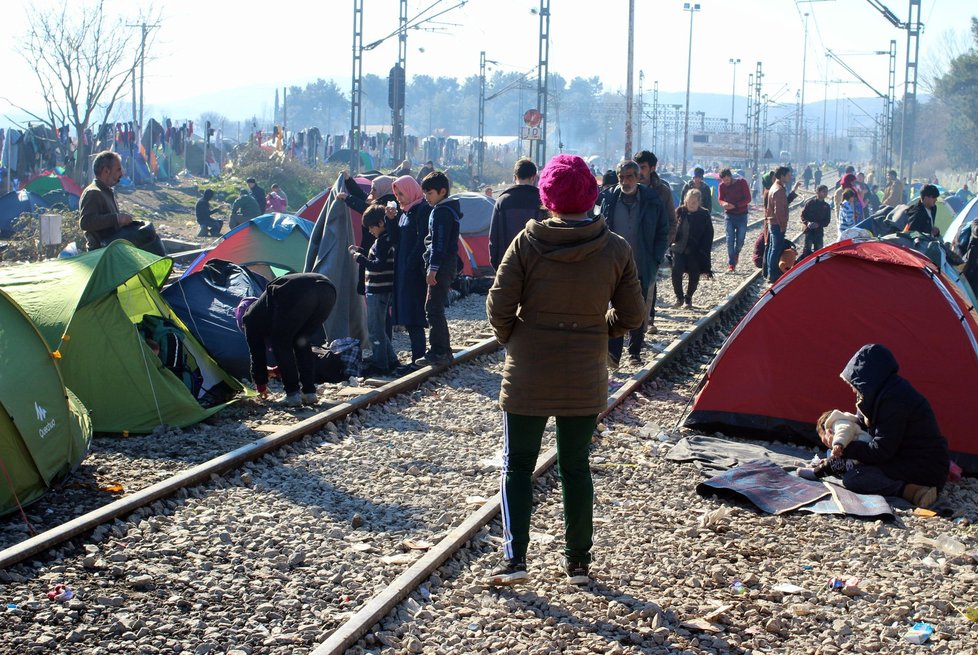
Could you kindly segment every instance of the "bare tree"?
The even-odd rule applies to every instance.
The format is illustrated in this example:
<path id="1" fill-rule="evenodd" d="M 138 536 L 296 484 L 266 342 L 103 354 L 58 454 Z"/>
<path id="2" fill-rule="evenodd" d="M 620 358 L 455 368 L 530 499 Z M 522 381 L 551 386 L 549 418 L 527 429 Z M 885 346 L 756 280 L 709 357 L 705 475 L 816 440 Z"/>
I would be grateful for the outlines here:
<path id="1" fill-rule="evenodd" d="M 98 0 L 92 7 L 69 7 L 67 0 L 59 8 L 47 9 L 28 8 L 27 12 L 30 31 L 20 53 L 35 72 L 45 107 L 45 116 L 20 108 L 55 131 L 65 125 L 73 129 L 77 148 L 74 160 L 74 170 L 69 172 L 79 183 L 91 175 L 88 166 L 91 144 L 86 145 L 85 132 L 99 120 L 105 122 L 132 80 L 145 52 L 140 46 L 140 32 L 127 25 L 123 16 L 106 16 L 104 0 Z"/>

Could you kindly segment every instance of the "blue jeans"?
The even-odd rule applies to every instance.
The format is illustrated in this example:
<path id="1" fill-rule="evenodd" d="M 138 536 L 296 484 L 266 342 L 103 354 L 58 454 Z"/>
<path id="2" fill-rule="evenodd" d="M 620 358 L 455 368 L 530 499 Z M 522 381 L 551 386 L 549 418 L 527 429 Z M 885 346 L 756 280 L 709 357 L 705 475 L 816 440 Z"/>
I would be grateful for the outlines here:
<path id="1" fill-rule="evenodd" d="M 745 241 L 748 218 L 747 214 L 736 215 L 734 214 L 726 214 L 725 224 L 726 226 L 726 241 L 728 260 L 728 265 L 732 266 L 736 266 L 741 251 Z"/>
<path id="2" fill-rule="evenodd" d="M 769 225 L 768 240 L 765 262 L 765 277 L 772 282 L 776 281 L 780 277 L 782 273 L 779 267 L 779 261 L 785 247 L 784 233 L 779 225 Z"/>
<path id="3" fill-rule="evenodd" d="M 368 332 L 371 345 L 371 356 L 368 362 L 380 370 L 389 371 L 392 367 L 397 365 L 398 361 L 387 332 L 387 324 L 392 297 L 392 293 L 366 293 Z"/>

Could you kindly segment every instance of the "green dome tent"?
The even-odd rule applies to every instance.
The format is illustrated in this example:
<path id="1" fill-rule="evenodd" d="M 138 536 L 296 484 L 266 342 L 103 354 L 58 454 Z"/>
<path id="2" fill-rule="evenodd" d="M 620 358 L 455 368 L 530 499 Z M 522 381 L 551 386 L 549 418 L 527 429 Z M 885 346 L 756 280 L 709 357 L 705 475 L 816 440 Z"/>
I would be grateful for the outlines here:
<path id="1" fill-rule="evenodd" d="M 223 401 L 242 389 L 241 384 L 221 369 L 201 346 L 158 293 L 172 268 L 172 261 L 138 249 L 122 240 L 101 249 L 76 257 L 0 269 L 0 287 L 12 297 L 36 325 L 51 351 L 56 353 L 64 380 L 91 412 L 95 431 L 148 433 L 160 425 L 182 427 L 197 423 L 223 408 Z M 154 354 L 137 325 L 147 316 L 164 317 L 178 327 L 183 344 L 202 380 L 198 397 Z M 204 408 L 198 398 L 217 398 L 215 406 Z"/>
<path id="2" fill-rule="evenodd" d="M 66 477 L 86 455 L 92 437 L 92 427 L 86 408 L 65 386 L 58 367 L 42 337 L 30 319 L 8 295 L 0 291 L 0 358 L 4 363 L 4 375 L 0 376 L 0 501 L 0 515 L 6 514 L 37 499 L 51 486 Z"/>

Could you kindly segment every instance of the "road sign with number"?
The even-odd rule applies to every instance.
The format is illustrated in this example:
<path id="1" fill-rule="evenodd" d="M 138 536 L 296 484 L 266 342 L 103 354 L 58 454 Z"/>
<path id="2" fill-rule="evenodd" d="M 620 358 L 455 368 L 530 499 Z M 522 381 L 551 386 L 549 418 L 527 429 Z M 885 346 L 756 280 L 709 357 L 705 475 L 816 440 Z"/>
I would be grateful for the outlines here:
<path id="1" fill-rule="evenodd" d="M 540 140 L 543 138 L 542 127 L 535 127 L 525 126 L 521 128 L 521 138 L 525 140 Z"/>

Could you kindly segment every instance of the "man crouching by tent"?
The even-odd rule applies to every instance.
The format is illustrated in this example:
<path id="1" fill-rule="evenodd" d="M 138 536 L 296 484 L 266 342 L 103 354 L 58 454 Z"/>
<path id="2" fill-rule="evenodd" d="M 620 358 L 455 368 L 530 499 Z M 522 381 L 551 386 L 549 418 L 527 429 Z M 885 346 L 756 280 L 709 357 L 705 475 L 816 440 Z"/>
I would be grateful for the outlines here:
<path id="1" fill-rule="evenodd" d="M 257 392 L 265 399 L 268 394 L 268 380 L 266 343 L 271 346 L 283 383 L 287 405 L 315 404 L 318 400 L 315 383 L 315 370 L 316 358 L 312 351 L 313 342 L 322 332 L 323 324 L 329 316 L 336 302 L 337 292 L 334 283 L 326 276 L 316 273 L 294 273 L 281 276 L 270 282 L 259 298 L 244 298 L 235 310 L 239 327 L 245 335 L 250 352 L 252 377 Z"/>
<path id="2" fill-rule="evenodd" d="M 117 185 L 124 174 L 120 155 L 111 151 L 104 151 L 96 154 L 93 165 L 95 179 L 82 193 L 79 203 L 81 229 L 85 232 L 89 251 L 104 247 L 114 240 L 124 239 L 141 249 L 160 256 L 165 256 L 165 249 L 152 223 L 134 220 L 131 214 L 119 211 L 113 187 Z"/>

